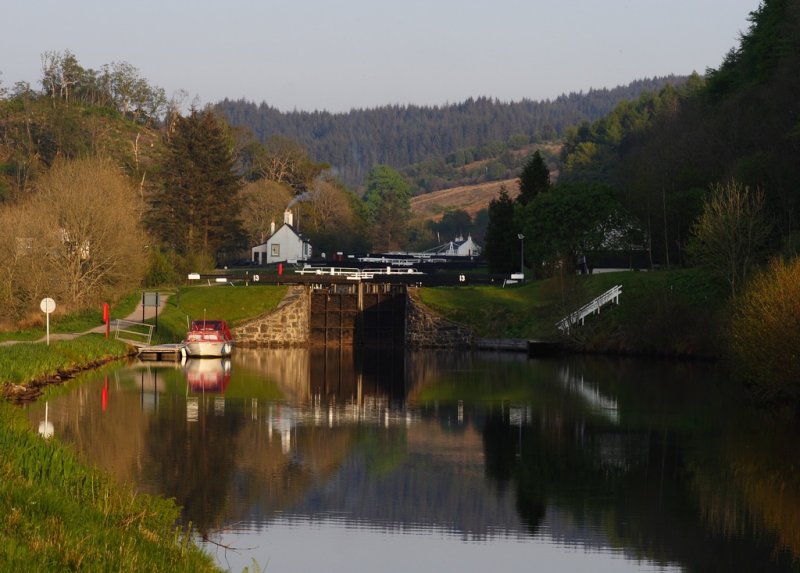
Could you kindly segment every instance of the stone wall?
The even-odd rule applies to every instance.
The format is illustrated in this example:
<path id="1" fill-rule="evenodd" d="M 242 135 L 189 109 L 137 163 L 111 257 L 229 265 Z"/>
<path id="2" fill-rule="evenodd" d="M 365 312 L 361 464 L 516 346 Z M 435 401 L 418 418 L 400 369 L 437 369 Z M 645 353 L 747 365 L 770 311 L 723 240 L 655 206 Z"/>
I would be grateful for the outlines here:
<path id="1" fill-rule="evenodd" d="M 467 348 L 473 346 L 474 338 L 473 332 L 464 326 L 444 318 L 425 306 L 420 300 L 414 287 L 409 287 L 406 311 L 406 330 L 405 337 L 406 345 L 413 348 Z"/>
<path id="2" fill-rule="evenodd" d="M 310 296 L 306 286 L 294 286 L 289 288 L 286 296 L 272 312 L 237 326 L 232 332 L 238 346 L 251 348 L 262 347 L 306 347 L 309 343 L 309 330 Z"/>
<path id="3" fill-rule="evenodd" d="M 237 326 L 233 331 L 237 346 L 248 348 L 308 347 L 310 342 L 310 325 L 311 299 L 310 292 L 305 286 L 295 286 L 290 288 L 287 294 L 275 310 L 267 314 Z M 414 348 L 471 348 L 475 341 L 472 331 L 435 313 L 421 302 L 414 287 L 407 289 L 407 297 L 405 327 L 405 345 Z"/>

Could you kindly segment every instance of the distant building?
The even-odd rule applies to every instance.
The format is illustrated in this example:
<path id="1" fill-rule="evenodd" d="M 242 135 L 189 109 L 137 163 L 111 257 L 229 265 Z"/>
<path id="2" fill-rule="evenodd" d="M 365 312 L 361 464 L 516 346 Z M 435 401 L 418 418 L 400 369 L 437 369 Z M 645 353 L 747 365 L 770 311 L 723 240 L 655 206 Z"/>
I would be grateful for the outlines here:
<path id="1" fill-rule="evenodd" d="M 429 250 L 426 253 L 450 256 L 459 256 L 470 257 L 479 256 L 482 248 L 475 244 L 470 234 L 466 239 L 459 235 L 454 240 Z"/>
<path id="2" fill-rule="evenodd" d="M 251 260 L 258 265 L 271 264 L 281 262 L 293 262 L 310 259 L 312 255 L 312 245 L 293 227 L 293 213 L 287 209 L 284 213 L 284 224 L 275 231 L 273 222 L 270 238 L 266 242 L 251 248 Z"/>

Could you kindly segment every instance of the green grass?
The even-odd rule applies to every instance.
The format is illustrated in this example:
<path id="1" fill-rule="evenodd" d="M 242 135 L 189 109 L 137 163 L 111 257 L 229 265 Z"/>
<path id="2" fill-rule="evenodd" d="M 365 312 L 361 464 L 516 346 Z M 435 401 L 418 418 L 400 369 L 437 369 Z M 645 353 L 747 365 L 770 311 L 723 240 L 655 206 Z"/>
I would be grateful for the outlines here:
<path id="1" fill-rule="evenodd" d="M 128 352 L 127 344 L 114 340 L 106 340 L 101 334 L 90 334 L 71 340 L 51 342 L 50 347 L 43 343 L 22 342 L 14 345 L 0 346 L 0 383 L 7 382 L 25 385 L 33 381 L 50 377 L 62 372 L 70 371 L 113 358 L 126 356 Z"/>
<path id="2" fill-rule="evenodd" d="M 158 318 L 158 329 L 154 336 L 154 341 L 168 343 L 173 343 L 182 340 L 187 330 L 187 320 L 206 319 L 224 319 L 232 327 L 245 320 L 268 312 L 275 308 L 285 295 L 287 286 L 249 285 L 251 286 L 200 286 L 182 287 L 169 297 L 166 307 Z"/>
<path id="3" fill-rule="evenodd" d="M 470 326 L 480 337 L 505 337 L 509 338 L 524 337 L 537 337 L 549 335 L 551 329 L 547 318 L 550 313 L 550 296 L 543 296 L 543 281 L 537 281 L 510 288 L 503 288 L 490 286 L 444 287 L 420 289 L 420 297 L 423 303 L 452 320 Z"/>
<path id="4" fill-rule="evenodd" d="M 50 325 L 50 334 L 85 332 L 103 324 L 102 317 L 102 307 L 84 311 L 84 312 L 66 315 L 57 315 L 51 316 Z M 39 327 L 9 332 L 0 332 L 0 341 L 10 340 L 29 341 L 38 340 L 46 336 L 46 328 L 44 323 Z M 135 292 L 125 297 L 110 308 L 110 315 L 112 319 L 126 317 L 134 311 L 141 298 L 141 293 Z"/>
<path id="5" fill-rule="evenodd" d="M 617 326 L 642 322 L 658 311 L 666 312 L 679 307 L 682 311 L 691 313 L 692 309 L 710 312 L 724 303 L 726 296 L 725 290 L 706 273 L 695 269 L 654 272 L 620 272 L 571 277 L 567 286 L 555 279 L 539 280 L 505 288 L 489 286 L 423 288 L 419 292 L 423 303 L 450 319 L 472 328 L 479 337 L 498 338 L 554 339 L 559 336 L 554 324 L 569 312 L 573 311 L 617 284 L 623 285 L 620 306 L 602 318 Z"/>
<path id="6" fill-rule="evenodd" d="M 109 571 L 128 572 L 217 571 L 210 557 L 193 544 L 189 533 L 174 527 L 180 511 L 171 500 L 136 494 L 131 488 L 118 486 L 107 476 L 83 466 L 72 451 L 56 440 L 45 440 L 31 431 L 21 411 L 0 402 L 0 448 L 3 454 L 0 464 L 0 562 L 6 571 Z"/>

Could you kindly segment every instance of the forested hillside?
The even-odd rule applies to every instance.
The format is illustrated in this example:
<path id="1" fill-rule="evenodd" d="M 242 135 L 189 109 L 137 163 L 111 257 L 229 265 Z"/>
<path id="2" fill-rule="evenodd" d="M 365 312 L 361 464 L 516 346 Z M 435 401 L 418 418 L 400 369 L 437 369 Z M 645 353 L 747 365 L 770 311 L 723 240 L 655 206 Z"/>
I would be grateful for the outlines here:
<path id="1" fill-rule="evenodd" d="M 562 181 L 605 183 L 617 189 L 622 203 L 641 225 L 656 262 L 664 265 L 687 263 L 686 249 L 712 184 L 734 180 L 764 197 L 766 215 L 773 229 L 771 250 L 794 254 L 800 245 L 797 238 L 800 231 L 800 97 L 800 4 L 795 0 L 771 0 L 750 15 L 751 26 L 717 69 L 709 70 L 705 78 L 695 76 L 680 88 L 665 87 L 659 92 L 619 106 L 607 116 L 591 124 L 586 123 L 568 132 L 562 156 Z"/>
<path id="2" fill-rule="evenodd" d="M 609 112 L 621 101 L 636 99 L 643 92 L 656 91 L 667 85 L 681 85 L 685 77 L 669 76 L 636 81 L 626 86 L 612 89 L 592 89 L 586 92 L 563 95 L 551 101 L 526 101 L 507 103 L 485 97 L 440 107 L 404 106 L 388 106 L 372 109 L 354 109 L 347 113 L 335 114 L 322 111 L 308 112 L 302 111 L 282 112 L 264 103 L 258 104 L 242 100 L 224 100 L 215 106 L 232 125 L 249 128 L 263 144 L 275 136 L 286 137 L 304 146 L 312 159 L 330 164 L 335 174 L 351 187 L 360 187 L 368 170 L 375 164 L 387 164 L 397 169 L 431 160 L 443 160 L 447 155 L 461 150 L 478 149 L 493 143 L 514 141 L 517 145 L 554 140 L 562 137 L 568 128 L 584 121 L 594 121 Z"/>

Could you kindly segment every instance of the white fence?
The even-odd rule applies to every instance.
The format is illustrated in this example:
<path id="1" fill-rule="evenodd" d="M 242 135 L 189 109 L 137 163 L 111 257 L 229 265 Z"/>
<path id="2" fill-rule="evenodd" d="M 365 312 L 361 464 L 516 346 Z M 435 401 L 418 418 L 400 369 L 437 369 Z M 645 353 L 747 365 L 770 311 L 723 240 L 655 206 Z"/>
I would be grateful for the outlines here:
<path id="1" fill-rule="evenodd" d="M 294 271 L 298 274 L 304 275 L 308 274 L 315 275 L 341 276 L 353 280 L 370 279 L 377 275 L 406 275 L 420 275 L 424 273 L 410 268 L 396 269 L 390 266 L 379 268 L 366 269 L 339 267 L 319 267 L 305 266 Z"/>
<path id="2" fill-rule="evenodd" d="M 125 320 L 121 319 L 117 319 L 114 323 L 115 338 L 132 344 L 136 346 L 149 346 L 151 341 L 154 325 L 145 323 Z"/>
<path id="3" fill-rule="evenodd" d="M 579 323 L 583 326 L 585 317 L 591 314 L 595 313 L 599 314 L 601 307 L 610 303 L 619 304 L 619 299 L 622 289 L 621 285 L 616 285 L 587 304 L 559 321 L 556 325 L 561 331 L 566 333 L 574 326 Z"/>

